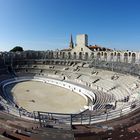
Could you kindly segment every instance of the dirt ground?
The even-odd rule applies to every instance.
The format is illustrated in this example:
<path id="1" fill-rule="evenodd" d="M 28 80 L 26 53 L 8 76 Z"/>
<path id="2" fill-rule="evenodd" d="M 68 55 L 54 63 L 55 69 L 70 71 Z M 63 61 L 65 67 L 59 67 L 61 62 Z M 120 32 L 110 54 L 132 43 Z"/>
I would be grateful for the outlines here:
<path id="1" fill-rule="evenodd" d="M 81 108 L 82 110 L 85 104 L 86 106 L 87 104 L 87 103 L 85 99 L 81 96 L 78 94 L 71 91 L 67 89 L 63 88 L 53 85 L 45 83 L 34 81 L 25 81 L 27 82 L 22 82 L 11 85 L 9 85 L 8 89 L 14 97 L 15 102 L 20 106 L 28 110 L 29 111 L 43 111 L 47 112 L 66 113 L 79 113 Z"/>

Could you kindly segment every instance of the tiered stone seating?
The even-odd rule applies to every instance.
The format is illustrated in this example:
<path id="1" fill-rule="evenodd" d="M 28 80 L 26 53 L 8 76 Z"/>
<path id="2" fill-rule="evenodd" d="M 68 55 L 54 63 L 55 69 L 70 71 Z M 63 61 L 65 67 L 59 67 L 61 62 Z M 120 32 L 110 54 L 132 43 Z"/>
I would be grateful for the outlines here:
<path id="1" fill-rule="evenodd" d="M 116 84 L 111 81 L 112 80 L 100 79 L 96 84 L 95 82 L 95 86 L 101 87 L 106 90 L 108 91 L 114 88 L 115 86 L 116 88 Z"/>
<path id="2" fill-rule="evenodd" d="M 115 110 L 112 110 L 110 117 L 111 120 L 111 118 L 120 117 L 118 116 L 121 115 L 116 113 L 118 112 L 120 113 L 120 109 L 125 106 L 126 106 L 126 110 L 130 111 L 131 100 L 127 102 L 124 102 L 124 99 L 129 96 L 131 99 L 132 89 L 133 85 L 134 87 L 134 83 L 140 85 L 140 83 L 137 78 L 129 75 L 119 74 L 115 72 L 92 68 L 86 68 L 81 66 L 75 65 L 71 65 L 71 66 L 63 64 L 64 65 L 59 64 L 53 65 L 55 64 L 43 65 L 38 65 L 32 64 L 34 65 L 28 65 L 20 67 L 19 66 L 17 70 L 18 70 L 22 73 L 28 74 L 29 73 L 33 73 L 40 76 L 56 78 L 56 79 L 70 81 L 73 83 L 87 86 L 87 88 L 91 88 L 96 96 L 95 104 L 94 105 L 93 109 L 97 111 L 101 111 L 105 110 L 106 106 L 109 105 L 113 104 L 114 107 L 116 101 L 117 102 L 118 102 Z M 137 94 L 139 88 L 133 88 L 133 94 Z M 102 114 L 102 117 L 99 119 L 104 118 L 105 120 L 105 114 Z M 98 117 L 97 116 L 96 121 L 100 118 Z"/>
<path id="3" fill-rule="evenodd" d="M 104 109 L 106 105 L 111 104 L 109 103 L 115 102 L 115 99 L 113 95 L 105 93 L 102 91 L 94 91 L 95 95 L 96 95 L 96 99 L 94 108 L 93 109 L 95 110 Z"/>
<path id="4" fill-rule="evenodd" d="M 81 75 L 78 79 L 83 81 L 86 82 L 90 83 L 94 83 L 94 81 L 95 81 L 100 78 L 97 77 L 95 78 L 91 77 L 93 76 L 85 75 Z"/>

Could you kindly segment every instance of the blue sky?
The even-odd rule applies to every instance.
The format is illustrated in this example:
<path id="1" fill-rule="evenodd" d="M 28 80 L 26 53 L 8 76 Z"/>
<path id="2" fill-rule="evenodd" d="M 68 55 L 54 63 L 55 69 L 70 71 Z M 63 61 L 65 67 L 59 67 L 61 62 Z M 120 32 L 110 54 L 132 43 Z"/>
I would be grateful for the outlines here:
<path id="1" fill-rule="evenodd" d="M 113 48 L 121 50 L 140 50 L 140 0 L 0 0 L 0 51 L 8 51 L 17 45 L 22 47 L 26 50 L 51 50 L 64 48 L 68 48 L 70 37 L 71 32 L 75 42 L 76 35 L 84 33 L 88 34 L 89 38 L 89 44 L 93 45 L 96 44 L 104 47 Z"/>

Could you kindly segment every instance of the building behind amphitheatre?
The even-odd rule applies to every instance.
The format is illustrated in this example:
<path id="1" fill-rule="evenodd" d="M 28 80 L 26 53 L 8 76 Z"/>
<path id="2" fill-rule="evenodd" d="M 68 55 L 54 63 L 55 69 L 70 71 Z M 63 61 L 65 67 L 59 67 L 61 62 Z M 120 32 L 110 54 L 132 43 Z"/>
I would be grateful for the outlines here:
<path id="1" fill-rule="evenodd" d="M 7 140 L 19 139 L 24 140 L 44 140 L 48 139 L 65 140 L 113 140 L 120 139 L 135 140 L 140 139 L 140 60 L 140 51 L 119 50 L 115 50 L 97 45 L 88 45 L 88 35 L 84 34 L 76 35 L 76 44 L 74 42 L 71 34 L 69 45 L 69 47 L 62 50 L 58 50 L 36 51 L 32 50 L 20 52 L 0 52 L 0 131 L 0 139 Z"/>

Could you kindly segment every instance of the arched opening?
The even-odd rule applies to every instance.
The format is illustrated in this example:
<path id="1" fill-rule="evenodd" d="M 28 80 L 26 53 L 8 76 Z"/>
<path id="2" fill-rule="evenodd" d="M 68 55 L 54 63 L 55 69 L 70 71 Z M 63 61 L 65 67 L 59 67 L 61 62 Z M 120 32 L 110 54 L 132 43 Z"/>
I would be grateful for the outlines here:
<path id="1" fill-rule="evenodd" d="M 121 56 L 119 52 L 117 55 L 117 62 L 121 62 L 120 61 Z"/>
<path id="2" fill-rule="evenodd" d="M 88 52 L 86 52 L 85 55 L 85 60 L 88 60 Z"/>
<path id="3" fill-rule="evenodd" d="M 66 58 L 65 57 L 65 52 L 62 52 L 62 59 Z"/>
<path id="4" fill-rule="evenodd" d="M 73 59 L 76 59 L 76 52 L 74 52 L 73 57 Z"/>
<path id="5" fill-rule="evenodd" d="M 100 60 L 100 52 L 98 52 L 97 55 L 97 60 Z"/>
<path id="6" fill-rule="evenodd" d="M 132 63 L 135 63 L 136 59 L 136 54 L 134 53 L 132 53 Z"/>
<path id="7" fill-rule="evenodd" d="M 94 57 L 94 53 L 92 52 L 90 56 L 91 59 L 95 58 Z"/>
<path id="8" fill-rule="evenodd" d="M 56 58 L 56 53 L 54 52 L 52 52 L 52 58 Z"/>
<path id="9" fill-rule="evenodd" d="M 114 55 L 113 57 L 113 53 L 111 53 L 110 57 L 110 61 L 113 61 Z"/>
<path id="10" fill-rule="evenodd" d="M 102 57 L 104 54 L 102 51 L 101 53 Z"/>
<path id="11" fill-rule="evenodd" d="M 104 53 L 104 60 L 107 61 L 107 53 Z"/>
<path id="12" fill-rule="evenodd" d="M 71 52 L 68 52 L 68 59 L 71 59 Z"/>
<path id="13" fill-rule="evenodd" d="M 79 52 L 79 59 L 82 59 L 82 52 Z"/>
<path id="14" fill-rule="evenodd" d="M 127 63 L 128 63 L 128 53 L 124 53 L 124 62 Z"/>
<path id="15" fill-rule="evenodd" d="M 53 58 L 53 52 L 51 51 L 50 50 L 48 54 L 50 59 Z"/>

